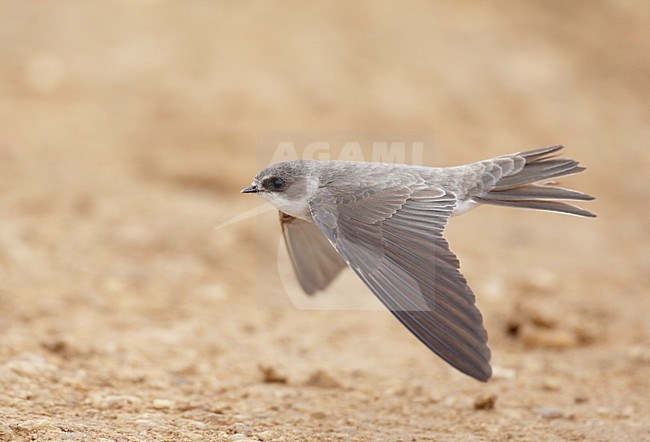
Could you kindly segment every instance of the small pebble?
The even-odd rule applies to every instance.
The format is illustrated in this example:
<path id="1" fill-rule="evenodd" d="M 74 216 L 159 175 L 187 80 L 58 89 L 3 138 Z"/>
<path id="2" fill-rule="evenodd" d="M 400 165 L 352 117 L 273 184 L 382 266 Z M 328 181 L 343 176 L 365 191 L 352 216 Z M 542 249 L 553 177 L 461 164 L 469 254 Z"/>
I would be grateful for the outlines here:
<path id="1" fill-rule="evenodd" d="M 24 430 L 33 431 L 42 431 L 44 430 L 60 432 L 61 431 L 57 426 L 52 423 L 50 419 L 42 418 L 44 419 L 38 419 L 28 420 L 23 422 L 19 424 L 19 427 Z"/>
<path id="2" fill-rule="evenodd" d="M 172 408 L 173 404 L 173 401 L 165 399 L 154 399 L 152 403 L 153 407 L 160 410 L 164 409 L 168 409 Z"/>
<path id="3" fill-rule="evenodd" d="M 475 410 L 490 410 L 494 409 L 497 397 L 495 394 L 487 394 L 478 397 L 474 402 L 473 406 Z"/>
<path id="4" fill-rule="evenodd" d="M 253 432 L 253 430 L 251 426 L 247 424 L 243 423 L 236 423 L 232 425 L 233 432 L 243 434 L 249 437 Z"/>
<path id="5" fill-rule="evenodd" d="M 589 324 L 582 324 L 575 326 L 573 331 L 576 337 L 580 344 L 585 345 L 589 345 L 594 343 L 600 340 L 602 336 L 602 332 L 597 331 L 600 330 L 593 325 Z"/>
<path id="6" fill-rule="evenodd" d="M 561 388 L 561 383 L 559 380 L 552 378 L 548 378 L 543 381 L 542 386 L 543 390 L 548 391 L 559 391 Z"/>
<path id="7" fill-rule="evenodd" d="M 114 395 L 94 394 L 85 401 L 90 404 L 95 408 L 100 410 L 113 409 L 119 409 L 129 405 L 138 404 L 142 402 L 142 399 L 136 396 L 124 395 Z"/>
<path id="8" fill-rule="evenodd" d="M 41 346 L 51 352 L 63 355 L 71 355 L 71 349 L 70 344 L 67 340 L 59 338 L 49 339 L 41 342 Z"/>
<path id="9" fill-rule="evenodd" d="M 564 417 L 565 413 L 560 409 L 551 407 L 542 407 L 535 409 L 535 412 L 541 416 L 548 419 L 555 419 Z"/>
<path id="10" fill-rule="evenodd" d="M 305 381 L 305 385 L 314 387 L 325 388 L 340 388 L 341 386 L 340 382 L 334 378 L 324 370 L 317 370 L 311 374 L 309 378 Z"/>
<path id="11" fill-rule="evenodd" d="M 531 323 L 537 327 L 543 328 L 550 329 L 556 328 L 557 324 L 557 320 L 555 312 L 551 311 L 545 311 L 540 308 L 532 309 L 527 312 L 528 319 Z"/>
<path id="12" fill-rule="evenodd" d="M 258 365 L 258 367 L 263 377 L 263 381 L 266 383 L 274 383 L 287 384 L 288 380 L 287 376 L 278 372 L 275 368 L 270 366 Z"/>
<path id="13" fill-rule="evenodd" d="M 510 381 L 515 379 L 517 374 L 516 370 L 511 368 L 507 368 L 497 366 L 493 367 L 492 378 L 495 379 L 507 380 Z"/>
<path id="14" fill-rule="evenodd" d="M 276 438 L 275 432 L 271 430 L 267 430 L 260 433 L 257 433 L 256 436 L 260 441 L 264 442 L 271 441 L 271 440 Z"/>
<path id="15" fill-rule="evenodd" d="M 606 407 L 597 407 L 596 411 L 598 415 L 602 416 L 606 416 L 610 414 L 610 409 Z"/>

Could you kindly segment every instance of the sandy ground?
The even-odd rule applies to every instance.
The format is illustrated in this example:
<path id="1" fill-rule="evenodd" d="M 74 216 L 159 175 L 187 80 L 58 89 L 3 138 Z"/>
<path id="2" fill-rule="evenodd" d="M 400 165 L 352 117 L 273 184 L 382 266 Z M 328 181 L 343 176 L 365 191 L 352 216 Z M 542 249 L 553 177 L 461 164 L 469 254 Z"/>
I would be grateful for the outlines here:
<path id="1" fill-rule="evenodd" d="M 75 1 L 28 2 L 0 1 L 0 430 L 0 440 L 223 441 L 650 440 L 650 265 L 648 184 L 650 123 L 650 10 L 646 1 L 385 2 L 271 2 Z M 427 133 L 434 140 L 423 155 L 427 165 L 451 165 L 560 142 L 590 169 L 566 183 L 598 197 L 587 206 L 600 216 L 594 220 L 498 208 L 480 208 L 452 222 L 446 233 L 478 298 L 490 336 L 495 377 L 484 385 L 456 372 L 430 353 L 385 311 L 373 309 L 372 296 L 348 273 L 308 309 L 277 308 L 269 299 L 286 299 L 289 292 L 276 275 L 292 283 L 286 256 L 277 258 L 280 233 L 273 211 L 220 229 L 213 228 L 233 216 L 259 206 L 261 201 L 238 193 L 272 154 L 260 138 L 280 132 L 308 137 L 311 132 L 354 138 L 354 134 Z M 320 299 L 354 300 L 364 307 L 328 311 Z"/>

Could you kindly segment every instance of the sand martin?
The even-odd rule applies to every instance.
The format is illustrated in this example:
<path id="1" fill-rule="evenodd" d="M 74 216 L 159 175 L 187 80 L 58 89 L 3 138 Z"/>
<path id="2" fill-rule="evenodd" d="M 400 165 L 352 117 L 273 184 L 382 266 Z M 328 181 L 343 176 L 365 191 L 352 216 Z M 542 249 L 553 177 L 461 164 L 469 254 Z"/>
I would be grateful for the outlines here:
<path id="1" fill-rule="evenodd" d="M 475 297 L 459 269 L 459 262 L 442 235 L 448 219 L 482 204 L 517 207 L 594 217 L 592 213 L 561 200 L 593 200 L 592 196 L 553 185 L 552 180 L 583 171 L 577 161 L 556 157 L 562 146 L 553 146 L 494 158 L 456 167 L 440 168 L 381 163 L 303 160 L 286 161 L 272 165 L 259 172 L 252 184 L 241 193 L 257 193 L 279 210 L 284 238 L 298 279 L 306 293 L 312 294 L 326 287 L 348 265 L 389 310 L 425 345 L 458 370 L 480 381 L 486 381 L 491 377 L 490 352 L 481 314 L 475 304 Z"/>

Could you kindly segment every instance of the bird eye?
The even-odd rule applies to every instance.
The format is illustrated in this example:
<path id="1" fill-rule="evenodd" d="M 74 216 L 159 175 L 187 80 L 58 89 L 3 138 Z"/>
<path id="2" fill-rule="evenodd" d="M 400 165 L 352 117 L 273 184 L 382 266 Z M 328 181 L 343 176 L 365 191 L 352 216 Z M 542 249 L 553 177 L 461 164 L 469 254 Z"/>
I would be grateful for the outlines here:
<path id="1" fill-rule="evenodd" d="M 283 187 L 285 183 L 281 178 L 274 178 L 272 182 L 272 184 L 275 189 L 279 189 Z"/>

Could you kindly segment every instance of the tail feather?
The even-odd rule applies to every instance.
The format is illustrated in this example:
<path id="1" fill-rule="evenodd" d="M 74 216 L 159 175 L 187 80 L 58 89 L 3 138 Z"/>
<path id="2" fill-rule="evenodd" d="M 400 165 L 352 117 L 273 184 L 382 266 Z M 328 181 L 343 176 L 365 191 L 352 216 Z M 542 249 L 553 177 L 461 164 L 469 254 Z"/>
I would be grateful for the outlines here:
<path id="1" fill-rule="evenodd" d="M 554 146 L 545 147 L 518 153 L 514 155 L 516 155 L 525 158 L 526 162 L 529 163 L 535 162 L 541 159 L 553 157 L 554 155 L 565 147 L 561 145 L 556 145 Z"/>
<path id="2" fill-rule="evenodd" d="M 514 160 L 513 163 L 520 163 L 519 167 L 507 172 L 498 178 L 487 192 L 472 196 L 475 201 L 488 204 L 558 212 L 587 217 L 596 217 L 593 213 L 573 205 L 556 200 L 576 200 L 585 201 L 594 200 L 592 196 L 573 190 L 545 185 L 549 180 L 578 173 L 585 170 L 576 160 L 557 158 L 554 154 L 561 150 L 564 146 L 551 146 L 495 159 L 495 161 L 506 159 Z"/>
<path id="3" fill-rule="evenodd" d="M 593 213 L 579 207 L 566 203 L 557 201 L 537 200 L 523 200 L 511 201 L 477 197 L 474 199 L 479 202 L 493 205 L 525 208 L 546 211 L 558 212 L 587 217 L 597 217 Z"/>
<path id="4" fill-rule="evenodd" d="M 524 185 L 568 175 L 578 173 L 586 169 L 579 166 L 577 161 L 566 159 L 548 159 L 529 163 L 527 162 L 522 170 L 517 173 L 501 178 L 496 184 L 495 190 L 504 190 L 518 187 Z"/>
<path id="5" fill-rule="evenodd" d="M 489 193 L 489 197 L 496 200 L 509 201 L 546 199 L 557 200 L 573 200 L 590 201 L 594 199 L 593 196 L 576 191 L 559 187 L 554 187 L 543 185 L 531 184 L 516 188 L 503 190 L 494 190 Z"/>

